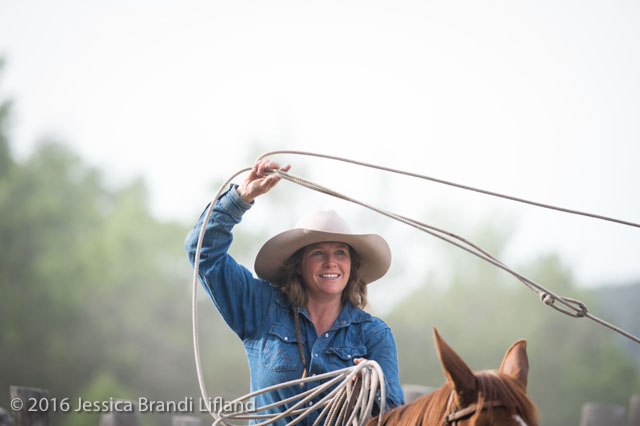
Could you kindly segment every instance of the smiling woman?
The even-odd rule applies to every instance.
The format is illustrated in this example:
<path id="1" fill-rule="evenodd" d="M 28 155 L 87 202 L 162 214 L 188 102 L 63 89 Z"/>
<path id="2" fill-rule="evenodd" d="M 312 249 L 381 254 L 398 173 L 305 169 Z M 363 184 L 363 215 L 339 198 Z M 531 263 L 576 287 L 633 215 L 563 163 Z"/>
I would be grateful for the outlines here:
<path id="1" fill-rule="evenodd" d="M 278 176 L 264 174 L 265 169 L 278 169 L 280 165 L 270 161 L 258 161 L 240 187 L 234 185 L 219 198 L 206 225 L 199 263 L 199 278 L 223 318 L 243 342 L 249 360 L 251 392 L 308 375 L 316 375 L 351 366 L 364 358 L 376 361 L 384 372 L 386 389 L 385 408 L 392 408 L 403 404 L 404 400 L 399 381 L 395 339 L 388 325 L 362 310 L 366 304 L 367 285 L 385 275 L 390 265 L 391 257 L 389 246 L 381 236 L 374 234 L 353 234 L 344 220 L 334 211 L 315 211 L 302 218 L 295 227 L 270 238 L 258 253 L 255 263 L 256 280 L 248 269 L 237 263 L 227 252 L 232 240 L 231 230 L 253 204 L 256 197 L 269 191 L 279 180 Z M 287 387 L 255 396 L 254 405 L 260 407 L 284 400 L 317 385 L 312 381 L 295 388 Z M 194 264 L 198 238 L 204 219 L 204 213 L 187 238 L 185 246 L 190 259 Z M 313 424 L 319 413 L 315 411 L 300 424 Z M 309 404 L 314 405 L 328 393 L 330 389 L 316 396 Z M 283 418 L 278 424 L 287 424 L 293 418 Z M 280 411 L 290 408 L 291 404 L 281 406 Z M 264 412 L 275 413 L 276 408 Z"/>
<path id="2" fill-rule="evenodd" d="M 341 284 L 340 295 L 343 303 L 348 298 L 354 306 L 362 307 L 366 306 L 366 286 L 360 283 L 359 273 L 360 263 L 357 253 L 349 246 L 343 243 L 334 243 L 342 246 L 336 249 L 342 251 L 334 254 L 343 270 L 339 275 L 337 271 L 323 271 L 321 257 L 326 255 L 322 250 L 331 250 L 331 247 L 327 247 L 330 243 L 316 243 L 298 250 L 288 259 L 283 263 L 282 276 L 275 285 L 281 288 L 288 296 L 294 306 L 304 306 L 307 302 L 307 293 L 310 289 L 303 286 L 302 282 L 309 283 L 312 277 L 301 277 L 301 273 L 308 273 L 311 266 L 320 267 L 321 278 L 335 280 Z M 305 266 L 302 265 L 305 260 Z"/>
<path id="3" fill-rule="evenodd" d="M 313 303 L 317 302 L 324 303 L 325 301 L 330 303 L 332 299 L 342 299 L 342 294 L 346 287 L 350 276 L 351 264 L 351 260 L 348 246 L 340 242 L 327 242 L 323 243 L 318 243 L 307 246 L 303 249 L 301 266 L 298 272 L 301 276 L 305 286 L 308 296 L 308 303 Z M 318 335 L 325 331 L 323 328 L 319 328 Z"/>

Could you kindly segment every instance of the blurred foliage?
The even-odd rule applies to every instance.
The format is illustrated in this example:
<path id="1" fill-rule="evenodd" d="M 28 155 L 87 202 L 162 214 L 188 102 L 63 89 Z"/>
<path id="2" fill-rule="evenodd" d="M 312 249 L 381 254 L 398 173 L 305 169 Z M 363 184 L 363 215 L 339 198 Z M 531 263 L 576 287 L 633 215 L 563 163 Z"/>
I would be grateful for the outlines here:
<path id="1" fill-rule="evenodd" d="M 625 330 L 636 336 L 640 336 L 639 305 L 640 307 L 640 282 L 636 282 L 635 285 L 627 285 L 597 289 L 595 295 L 603 308 L 604 311 L 608 313 L 607 319 L 612 323 L 622 325 Z M 616 336 L 617 340 L 621 346 L 625 347 L 632 356 L 636 362 L 636 366 L 640 371 L 640 345 L 622 336 Z"/>
<path id="2" fill-rule="evenodd" d="M 33 386 L 48 389 L 52 397 L 76 399 L 94 397 L 98 399 L 144 397 L 154 400 L 178 400 L 199 395 L 192 348 L 189 279 L 192 273 L 182 249 L 187 227 L 177 223 L 159 222 L 148 210 L 145 183 L 139 178 L 115 190 L 106 185 L 101 171 L 89 166 L 62 144 L 51 140 L 40 141 L 33 153 L 23 161 L 17 163 L 12 156 L 7 135 L 10 102 L 3 102 L 0 109 L 0 248 L 0 406 L 8 407 L 9 385 Z M 203 358 L 227 360 L 232 358 L 241 371 L 229 379 L 231 392 L 245 392 L 245 377 L 241 345 L 219 345 L 220 341 L 235 343 L 223 323 L 217 319 L 208 301 L 203 301 L 209 310 L 201 315 L 201 321 L 211 323 L 202 328 L 216 343 L 203 347 Z M 56 415 L 54 424 L 87 424 L 83 416 Z M 220 370 L 208 372 L 209 383 L 226 372 L 228 365 L 222 361 Z M 222 394 L 219 386 L 211 392 Z"/>
<path id="3" fill-rule="evenodd" d="M 148 209 L 145 184 L 140 178 L 115 189 L 106 184 L 101 171 L 88 165 L 61 143 L 44 139 L 27 159 L 19 162 L 12 157 L 7 129 L 12 102 L 0 102 L 0 328 L 0 406 L 7 406 L 9 384 L 47 388 L 52 397 L 103 401 L 113 398 L 177 401 L 190 397 L 198 402 L 199 390 L 194 366 L 191 329 L 190 268 L 182 249 L 187 226 L 156 220 Z M 429 279 L 386 317 L 397 337 L 402 382 L 438 386 L 444 381 L 432 342 L 432 324 L 474 369 L 497 368 L 507 347 L 518 338 L 527 337 L 530 362 L 529 390 L 542 412 L 543 424 L 577 424 L 581 405 L 585 400 L 626 404 L 631 393 L 639 391 L 639 368 L 611 333 L 589 321 L 571 319 L 541 305 L 533 294 L 502 271 L 461 254 L 451 253 L 454 275 L 444 286 Z M 226 326 L 202 291 L 199 302 L 200 348 L 208 394 L 229 399 L 248 392 L 248 371 L 242 344 Z M 555 256 L 547 255 L 519 268 L 523 273 L 565 295 L 582 298 L 596 314 L 599 307 L 587 291 L 575 289 L 569 269 Z M 503 226 L 479 226 L 478 242 L 498 256 L 508 239 Z M 239 227 L 233 253 L 250 253 L 265 236 L 258 231 Z M 58 425 L 98 425 L 98 414 L 57 414 L 52 421 Z M 169 415 L 145 416 L 143 424 L 170 425 Z M 287 201 L 284 195 L 267 200 L 271 209 Z"/>

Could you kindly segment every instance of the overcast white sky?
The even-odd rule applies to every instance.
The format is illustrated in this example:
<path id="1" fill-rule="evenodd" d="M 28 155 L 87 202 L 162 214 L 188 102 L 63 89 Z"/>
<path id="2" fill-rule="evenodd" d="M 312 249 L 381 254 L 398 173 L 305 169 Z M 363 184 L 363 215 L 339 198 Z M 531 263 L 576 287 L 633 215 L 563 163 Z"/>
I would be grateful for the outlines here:
<path id="1" fill-rule="evenodd" d="M 0 5 L 0 52 L 7 60 L 1 91 L 17 101 L 11 134 L 14 152 L 21 157 L 28 155 L 39 137 L 51 134 L 68 143 L 90 163 L 104 168 L 115 183 L 142 174 L 150 186 L 152 207 L 159 216 L 191 223 L 214 193 L 213 184 L 241 168 L 257 154 L 256 141 L 265 150 L 288 148 L 341 155 L 542 201 L 640 222 L 640 204 L 638 193 L 640 154 L 640 4 L 634 1 L 352 1 L 229 1 L 173 1 L 1 0 Z M 457 212 L 457 218 L 445 220 L 467 230 L 499 213 L 514 222 L 517 230 L 507 259 L 516 263 L 545 250 L 558 251 L 573 268 L 580 284 L 616 283 L 640 279 L 640 229 L 552 213 L 393 176 L 371 176 L 324 161 L 283 158 L 322 183 L 417 218 L 427 210 Z M 293 215 L 300 216 L 308 205 L 324 201 L 301 202 L 298 196 L 291 198 Z M 389 235 L 395 256 L 404 256 L 407 246 Z M 281 213 L 257 208 L 251 213 L 267 221 Z"/>

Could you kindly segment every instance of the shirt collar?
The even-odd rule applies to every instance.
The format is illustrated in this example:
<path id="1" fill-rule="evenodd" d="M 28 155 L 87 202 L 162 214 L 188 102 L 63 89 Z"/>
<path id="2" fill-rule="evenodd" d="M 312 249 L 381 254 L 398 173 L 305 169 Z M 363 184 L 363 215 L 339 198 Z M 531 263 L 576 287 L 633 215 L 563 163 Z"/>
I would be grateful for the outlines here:
<path id="1" fill-rule="evenodd" d="M 354 323 L 359 323 L 367 321 L 371 321 L 371 315 L 356 307 L 347 299 L 341 312 L 336 320 L 330 330 L 335 330 L 340 328 L 347 327 Z M 285 308 L 290 308 L 291 304 L 286 294 L 282 293 L 276 299 L 276 303 Z M 304 306 L 299 309 L 299 314 L 311 321 L 308 312 Z"/>
<path id="2" fill-rule="evenodd" d="M 347 327 L 354 323 L 359 323 L 371 320 L 371 315 L 356 307 L 348 300 L 347 300 L 344 305 L 343 309 L 331 328 L 331 330 L 338 329 L 343 327 Z"/>

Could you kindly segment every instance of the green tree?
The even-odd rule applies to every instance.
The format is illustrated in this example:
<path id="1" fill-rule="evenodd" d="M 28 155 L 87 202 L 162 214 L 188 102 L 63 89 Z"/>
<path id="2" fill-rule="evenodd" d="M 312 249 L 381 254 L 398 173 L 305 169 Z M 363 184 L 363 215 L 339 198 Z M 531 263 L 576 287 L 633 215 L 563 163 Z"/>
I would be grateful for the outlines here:
<path id="1" fill-rule="evenodd" d="M 192 352 L 189 285 L 191 272 L 182 247 L 188 227 L 181 224 L 156 220 L 149 209 L 144 181 L 138 178 L 116 189 L 107 185 L 101 171 L 84 163 L 75 153 L 57 141 L 43 139 L 24 161 L 16 162 L 11 155 L 7 126 L 10 116 L 10 102 L 0 102 L 0 245 L 0 393 L 0 406 L 8 406 L 8 386 L 19 385 L 47 388 L 54 397 L 132 398 L 143 397 L 158 400 L 177 400 L 198 395 L 198 389 Z M 203 350 L 204 357 L 218 359 L 221 353 L 229 353 L 230 363 L 222 364 L 223 377 L 210 392 L 221 396 L 221 390 L 238 390 L 242 386 L 235 371 L 243 369 L 242 351 L 228 352 L 226 325 L 211 312 L 203 312 L 204 332 L 216 336 Z M 73 425 L 97 423 L 97 419 L 59 415 L 55 423 Z M 169 418 L 153 423 L 169 424 Z"/>

